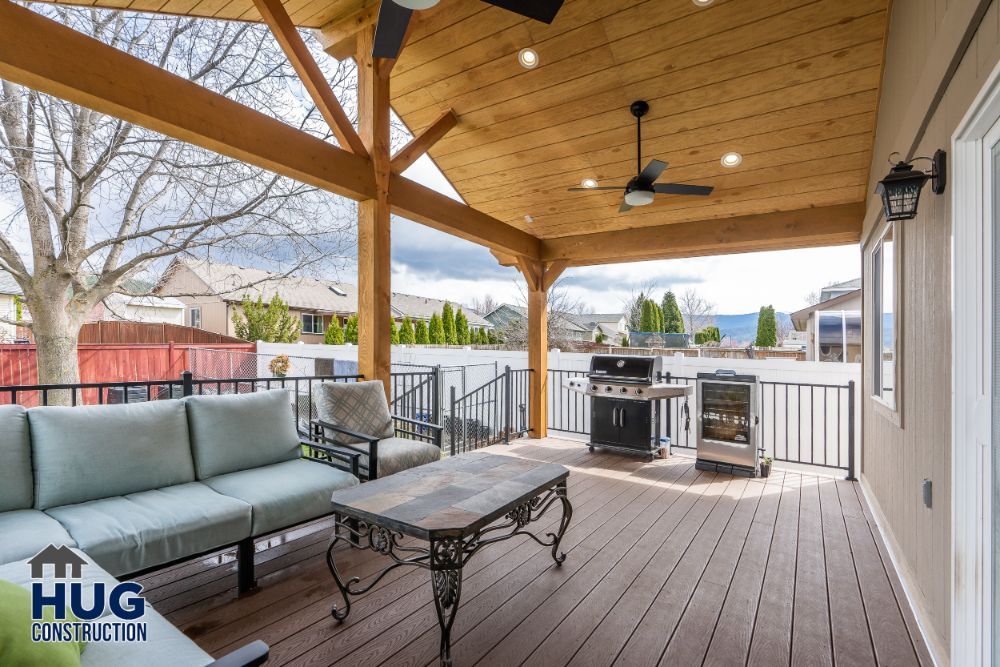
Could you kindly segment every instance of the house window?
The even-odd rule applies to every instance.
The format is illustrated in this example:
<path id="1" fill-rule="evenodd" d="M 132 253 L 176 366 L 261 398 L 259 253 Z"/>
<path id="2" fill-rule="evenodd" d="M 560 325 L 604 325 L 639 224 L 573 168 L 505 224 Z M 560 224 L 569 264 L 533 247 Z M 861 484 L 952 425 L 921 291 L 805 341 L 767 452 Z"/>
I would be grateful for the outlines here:
<path id="1" fill-rule="evenodd" d="M 302 332 L 305 333 L 320 334 L 324 333 L 323 326 L 323 317 L 320 315 L 316 315 L 309 313 L 302 313 Z"/>
<path id="2" fill-rule="evenodd" d="M 200 307 L 192 307 L 189 311 L 189 326 L 196 328 L 202 328 L 202 315 Z"/>
<path id="3" fill-rule="evenodd" d="M 897 310 L 896 295 L 896 266 L 894 230 L 891 224 L 875 246 L 872 255 L 873 297 L 873 333 L 872 394 L 893 410 L 896 406 L 897 375 L 896 371 L 897 359 L 896 314 Z"/>
<path id="4" fill-rule="evenodd" d="M 833 362 L 860 362 L 862 348 L 861 313 L 857 311 L 818 311 L 818 330 L 816 338 L 817 348 L 816 359 L 820 361 Z"/>

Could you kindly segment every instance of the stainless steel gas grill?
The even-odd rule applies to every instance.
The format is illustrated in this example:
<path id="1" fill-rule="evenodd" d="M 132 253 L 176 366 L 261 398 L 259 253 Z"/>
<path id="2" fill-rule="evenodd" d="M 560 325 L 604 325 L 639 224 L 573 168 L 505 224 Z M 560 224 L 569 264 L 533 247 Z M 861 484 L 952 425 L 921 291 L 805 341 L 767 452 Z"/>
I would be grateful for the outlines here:
<path id="1" fill-rule="evenodd" d="M 697 378 L 699 414 L 698 422 L 696 467 L 700 469 L 755 476 L 758 469 L 757 424 L 757 377 L 752 375 L 737 375 L 734 371 L 720 370 L 713 373 L 698 373 Z"/>
<path id="2" fill-rule="evenodd" d="M 565 388 L 591 396 L 590 429 L 590 450 L 600 447 L 627 453 L 639 453 L 651 458 L 657 453 L 660 447 L 658 408 L 661 399 L 682 397 L 693 393 L 693 386 L 661 383 L 662 357 L 596 355 L 591 358 L 590 370 L 586 378 L 567 378 L 564 382 Z"/>

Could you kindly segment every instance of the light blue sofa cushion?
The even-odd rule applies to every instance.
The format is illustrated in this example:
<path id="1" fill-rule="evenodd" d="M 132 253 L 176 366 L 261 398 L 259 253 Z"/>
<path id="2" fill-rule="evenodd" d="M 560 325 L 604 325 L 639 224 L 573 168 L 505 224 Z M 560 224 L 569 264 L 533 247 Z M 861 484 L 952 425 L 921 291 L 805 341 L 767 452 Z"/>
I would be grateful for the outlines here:
<path id="1" fill-rule="evenodd" d="M 70 549 L 78 556 L 87 562 L 81 567 L 81 578 L 73 580 L 82 582 L 82 595 L 81 600 L 85 608 L 94 609 L 94 584 L 99 582 L 104 583 L 106 592 L 110 590 L 119 582 L 95 563 L 92 558 L 78 549 Z M 30 565 L 25 559 L 0 566 L 0 578 L 29 589 L 34 581 L 31 577 Z M 56 582 L 65 582 L 62 578 L 56 578 L 54 568 L 50 566 L 44 566 L 41 581 L 44 593 L 51 596 L 54 592 Z M 110 615 L 109 605 L 104 605 L 102 616 Z"/>
<path id="2" fill-rule="evenodd" d="M 184 405 L 175 399 L 144 403 L 78 407 L 38 407 L 28 411 L 35 476 L 35 508 L 44 509 L 174 485 L 194 481 L 194 473 Z"/>
<path id="3" fill-rule="evenodd" d="M 31 557 L 50 544 L 74 546 L 75 542 L 62 525 L 51 517 L 38 510 L 26 509 L 0 513 L 0 563 L 7 563 Z"/>
<path id="4" fill-rule="evenodd" d="M 147 643 L 135 642 L 93 642 L 86 645 L 81 656 L 81 666 L 86 667 L 202 667 L 215 661 L 193 641 L 147 604 L 145 613 L 141 620 L 147 624 Z M 98 623 L 110 623 L 115 619 L 103 618 Z"/>
<path id="5" fill-rule="evenodd" d="M 330 498 L 333 491 L 359 484 L 358 479 L 351 474 L 324 464 L 304 459 L 297 459 L 258 468 L 231 473 L 201 481 L 219 493 L 244 501 L 253 507 L 253 534 L 256 536 L 327 514 L 331 512 Z"/>
<path id="6" fill-rule="evenodd" d="M 243 394 L 218 396 L 195 396 L 185 399 L 190 427 L 192 448 L 198 480 L 228 473 L 272 464 L 297 458 L 300 454 L 299 441 L 289 391 L 284 388 Z"/>
<path id="7" fill-rule="evenodd" d="M 18 405 L 0 405 L 0 511 L 4 511 L 31 508 L 33 503 L 33 480 L 28 423 L 25 409 Z"/>
<path id="8" fill-rule="evenodd" d="M 49 509 L 48 513 L 65 527 L 81 549 L 85 551 L 100 565 L 116 576 L 132 573 L 237 542 L 251 534 L 251 506 L 242 501 L 219 494 L 202 484 L 195 482 L 165 488 Z"/>

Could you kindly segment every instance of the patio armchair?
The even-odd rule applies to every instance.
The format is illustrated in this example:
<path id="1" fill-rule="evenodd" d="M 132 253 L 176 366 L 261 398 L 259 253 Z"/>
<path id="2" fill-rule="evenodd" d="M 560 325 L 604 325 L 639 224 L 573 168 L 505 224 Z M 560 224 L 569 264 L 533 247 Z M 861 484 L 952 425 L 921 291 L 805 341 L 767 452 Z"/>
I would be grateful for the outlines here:
<path id="1" fill-rule="evenodd" d="M 314 439 L 332 450 L 360 455 L 358 478 L 364 480 L 371 480 L 439 460 L 441 456 L 441 425 L 391 414 L 382 383 L 376 380 L 347 383 L 332 382 L 320 384 L 316 405 L 318 419 L 313 422 Z"/>

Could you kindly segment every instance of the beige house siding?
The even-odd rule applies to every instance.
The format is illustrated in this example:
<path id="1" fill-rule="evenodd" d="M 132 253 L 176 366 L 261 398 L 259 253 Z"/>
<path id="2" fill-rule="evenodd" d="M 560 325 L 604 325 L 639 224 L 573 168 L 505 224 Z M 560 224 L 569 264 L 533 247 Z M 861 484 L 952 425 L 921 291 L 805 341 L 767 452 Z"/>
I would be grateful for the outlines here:
<path id="1" fill-rule="evenodd" d="M 877 199 L 870 200 L 864 235 L 865 368 L 863 414 L 862 483 L 879 514 L 936 656 L 946 662 L 950 630 L 951 564 L 950 318 L 951 189 L 941 196 L 933 195 L 928 184 L 922 193 L 918 218 L 896 224 L 898 275 L 897 342 L 898 374 L 897 411 L 892 413 L 872 399 L 873 337 L 871 248 L 884 228 Z M 870 181 L 872 186 L 888 171 L 887 156 L 895 150 L 905 154 L 916 144 L 915 155 L 931 155 L 938 148 L 950 151 L 951 135 L 1000 57 L 1000 17 L 997 4 L 974 0 L 906 0 L 893 3 Z M 921 484 L 925 478 L 933 481 L 933 508 L 922 503 Z M 956 54 L 961 58 L 950 82 L 944 87 L 937 86 L 949 76 L 946 65 Z M 938 103 L 930 119 L 913 117 L 937 98 Z M 950 53 L 935 46 L 950 40 L 955 45 Z M 962 35 L 973 35 L 964 52 Z"/>

